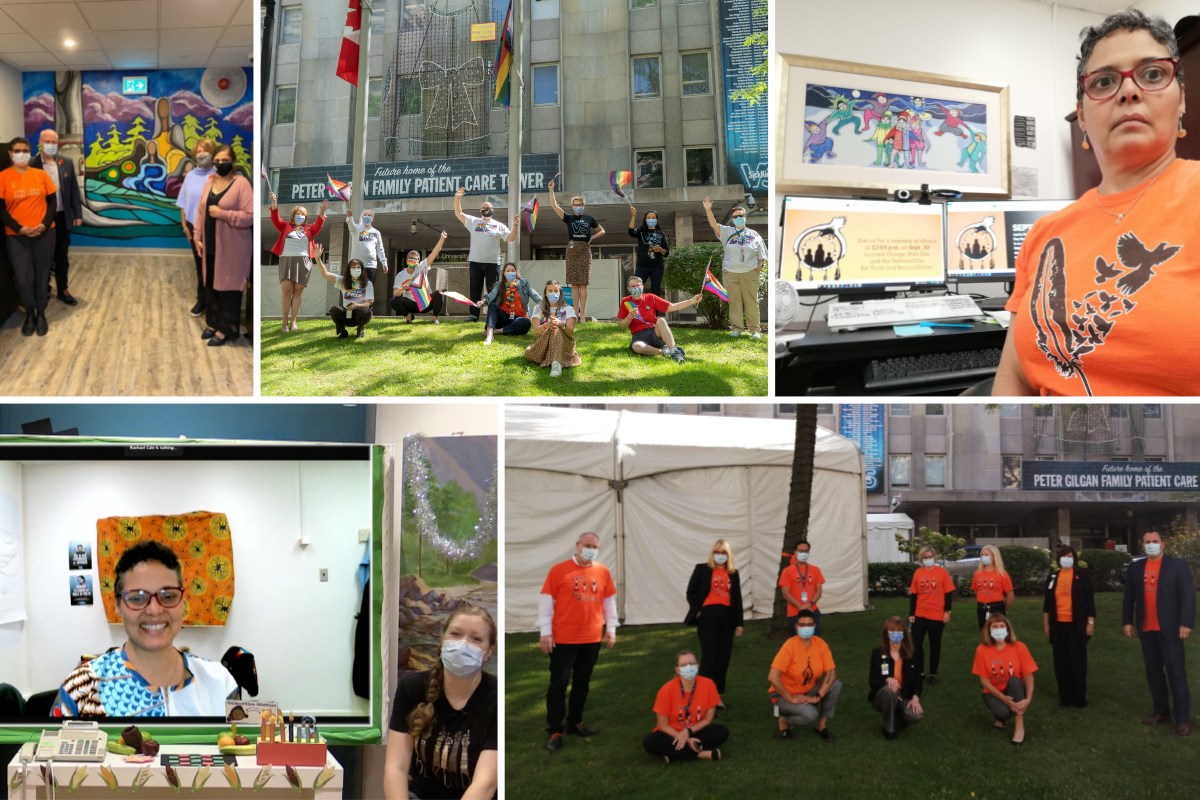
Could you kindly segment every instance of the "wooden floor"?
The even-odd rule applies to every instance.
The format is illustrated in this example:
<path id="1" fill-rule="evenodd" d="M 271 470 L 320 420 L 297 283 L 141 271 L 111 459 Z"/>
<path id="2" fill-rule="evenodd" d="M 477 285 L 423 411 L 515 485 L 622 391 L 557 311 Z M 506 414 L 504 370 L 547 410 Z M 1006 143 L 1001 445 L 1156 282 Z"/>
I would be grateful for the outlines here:
<path id="1" fill-rule="evenodd" d="M 69 291 L 80 301 L 76 307 L 67 307 L 52 294 L 47 313 L 49 332 L 45 337 L 20 335 L 25 312 L 19 310 L 0 327 L 0 396 L 253 396 L 253 349 L 244 339 L 215 349 L 200 339 L 204 317 L 194 318 L 188 313 L 195 301 L 195 265 L 190 255 L 89 254 L 72 252 Z"/>

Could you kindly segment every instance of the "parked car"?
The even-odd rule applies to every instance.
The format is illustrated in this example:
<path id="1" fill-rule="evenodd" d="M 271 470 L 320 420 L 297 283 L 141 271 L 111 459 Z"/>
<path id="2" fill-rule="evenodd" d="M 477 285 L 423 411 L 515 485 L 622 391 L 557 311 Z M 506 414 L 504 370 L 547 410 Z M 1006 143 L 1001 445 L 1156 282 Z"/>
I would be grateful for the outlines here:
<path id="1" fill-rule="evenodd" d="M 957 584 L 962 585 L 964 578 L 968 584 L 972 576 L 979 566 L 979 557 L 983 546 L 970 545 L 959 548 L 965 551 L 964 557 L 954 561 L 947 560 L 943 564 Z"/>
<path id="2" fill-rule="evenodd" d="M 1143 555 L 1132 558 L 1131 560 L 1121 565 L 1119 573 L 1119 577 L 1120 583 L 1125 586 L 1127 574 L 1131 564 L 1145 559 L 1147 557 Z"/>

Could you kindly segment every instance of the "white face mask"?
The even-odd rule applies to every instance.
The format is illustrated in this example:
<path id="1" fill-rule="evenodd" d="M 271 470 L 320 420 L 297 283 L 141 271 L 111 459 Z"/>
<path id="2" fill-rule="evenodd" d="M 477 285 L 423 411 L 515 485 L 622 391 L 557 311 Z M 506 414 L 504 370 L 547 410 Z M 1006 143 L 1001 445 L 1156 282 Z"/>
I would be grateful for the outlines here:
<path id="1" fill-rule="evenodd" d="M 585 561 L 594 561 L 598 554 L 598 547 L 589 547 L 585 546 L 581 548 L 580 558 Z"/>
<path id="2" fill-rule="evenodd" d="M 797 552 L 795 557 L 797 561 L 803 563 L 807 562 L 809 556 L 809 552 Z"/>
<path id="3" fill-rule="evenodd" d="M 678 667 L 680 677 L 686 680 L 693 680 L 698 674 L 698 664 L 689 664 Z"/>
<path id="4" fill-rule="evenodd" d="M 993 639 L 998 642 L 1002 642 L 1006 640 L 1008 636 L 1008 632 L 1007 628 L 991 628 L 990 632 Z"/>
<path id="5" fill-rule="evenodd" d="M 464 640 L 447 640 L 443 645 L 441 651 L 441 660 L 446 670 L 459 677 L 468 677 L 481 670 L 483 665 L 485 654 L 484 650 Z"/>
<path id="6" fill-rule="evenodd" d="M 556 304 L 559 300 L 561 294 L 555 293 L 546 293 L 546 300 L 551 304 Z"/>
<path id="7" fill-rule="evenodd" d="M 350 274 L 352 278 L 356 279 L 360 277 L 362 273 L 362 268 L 350 268 Z"/>
<path id="8" fill-rule="evenodd" d="M 980 560 L 983 566 L 989 566 L 992 564 L 992 560 L 991 556 L 987 555 L 982 555 Z"/>
<path id="9" fill-rule="evenodd" d="M 1062 568 L 1067 569 L 1073 568 L 1074 564 L 1074 558 L 1069 556 L 1059 558 L 1060 565 Z"/>
<path id="10" fill-rule="evenodd" d="M 28 164 L 31 158 L 31 154 L 27 152 L 22 152 L 18 153 L 12 153 L 11 156 L 12 163 L 17 166 L 24 166 Z"/>
<path id="11" fill-rule="evenodd" d="M 1147 543 L 1144 548 L 1145 552 L 1148 556 L 1158 556 L 1161 552 L 1161 543 L 1157 542 L 1153 542 L 1151 543 Z"/>
<path id="12" fill-rule="evenodd" d="M 714 563 L 718 565 L 722 565 L 727 564 L 728 558 L 727 554 L 721 553 L 719 554 L 714 554 L 713 557 Z"/>
<path id="13" fill-rule="evenodd" d="M 929 558 L 924 558 L 921 562 L 924 567 L 933 567 L 935 563 L 935 559 Z"/>

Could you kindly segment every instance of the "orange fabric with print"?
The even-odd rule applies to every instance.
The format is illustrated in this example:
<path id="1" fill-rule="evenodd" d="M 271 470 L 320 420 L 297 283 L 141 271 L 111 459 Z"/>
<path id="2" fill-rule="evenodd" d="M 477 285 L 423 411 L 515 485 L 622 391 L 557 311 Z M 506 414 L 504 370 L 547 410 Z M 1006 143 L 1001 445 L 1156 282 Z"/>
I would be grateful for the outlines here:
<path id="1" fill-rule="evenodd" d="M 1002 575 L 998 573 L 994 570 L 976 570 L 972 580 L 972 587 L 978 603 L 993 603 L 1002 602 L 1005 598 L 1006 593 L 1013 592 L 1012 578 L 1006 573 Z"/>
<path id="2" fill-rule="evenodd" d="M 604 623 L 603 600 L 617 593 L 608 569 L 594 561 L 587 567 L 580 566 L 572 559 L 553 565 L 549 572 L 540 593 L 550 595 L 554 601 L 552 624 L 552 635 L 555 642 L 565 644 L 587 644 L 602 641 Z"/>
<path id="3" fill-rule="evenodd" d="M 943 567 L 935 565 L 931 568 L 919 567 L 914 573 L 909 592 L 917 596 L 915 616 L 936 621 L 943 621 L 945 613 L 944 604 L 946 595 L 954 590 L 954 582 L 947 570 Z"/>
<path id="4" fill-rule="evenodd" d="M 716 605 L 729 606 L 731 602 L 730 591 L 731 580 L 728 571 L 722 567 L 717 567 L 712 570 L 712 575 L 710 583 L 710 591 L 701 606 Z"/>
<path id="5" fill-rule="evenodd" d="M 1036 672 L 1038 668 L 1025 644 L 1021 642 L 1007 644 L 1002 651 L 994 645 L 980 644 L 977 648 L 972 673 L 988 680 L 994 688 L 1003 692 L 1010 677 L 1021 679 Z"/>
<path id="6" fill-rule="evenodd" d="M 1060 569 L 1055 587 L 1056 609 L 1056 618 L 1058 622 L 1071 622 L 1073 618 L 1072 597 L 1071 591 L 1073 582 L 1073 568 L 1069 569 Z"/>
<path id="7" fill-rule="evenodd" d="M 114 593 L 117 563 L 126 549 L 140 542 L 155 541 L 171 549 L 179 559 L 183 578 L 183 625 L 188 626 L 224 626 L 233 601 L 235 584 L 231 532 L 226 514 L 201 511 L 181 515 L 101 518 L 97 522 L 97 558 L 101 593 L 108 623 L 120 624 Z"/>
<path id="8" fill-rule="evenodd" d="M 830 649 L 822 638 L 815 636 L 810 639 L 807 646 L 799 636 L 790 636 L 773 659 L 771 668 L 780 670 L 782 684 L 791 694 L 806 694 L 815 686 L 818 679 L 827 671 L 836 668 Z M 776 691 L 773 687 L 769 687 L 770 692 Z"/>
<path id="9" fill-rule="evenodd" d="M 674 731 L 681 731 L 696 724 L 712 709 L 720 703 L 720 697 L 714 682 L 711 679 L 698 675 L 695 679 L 694 692 L 684 694 L 681 681 L 678 676 L 664 684 L 657 693 L 653 711 L 664 716 Z M 656 723 L 655 730 L 661 730 Z"/>
<path id="10" fill-rule="evenodd" d="M 1193 287 L 1200 283 L 1200 203 L 1196 203 L 1196 187 L 1200 185 L 1200 162 L 1177 159 L 1158 176 L 1122 193 L 1101 196 L 1093 188 L 1069 207 L 1040 219 L 1026 237 L 1018 258 L 1014 290 L 1005 309 L 1015 313 L 1010 330 L 1026 381 L 1040 394 L 1116 396 L 1200 395 L 1200 365 L 1191 336 L 1163 334 L 1190 330 L 1195 317 Z M 1127 219 L 1119 222 L 1114 215 L 1128 212 Z"/>
<path id="11" fill-rule="evenodd" d="M 1142 631 L 1160 631 L 1161 629 L 1157 613 L 1157 591 L 1159 575 L 1162 562 L 1161 558 L 1153 559 L 1147 558 L 1145 562 L 1144 587 L 1144 607 Z"/>
<path id="12" fill-rule="evenodd" d="M 810 564 L 801 565 L 794 562 L 782 571 L 777 585 L 782 588 L 788 588 L 796 598 L 801 598 L 803 592 L 808 591 L 809 603 L 813 610 L 819 610 L 818 604 L 812 602 L 817 588 L 825 582 L 823 574 L 819 568 Z M 798 614 L 800 609 L 789 601 L 787 616 L 794 616 Z"/>
<path id="13" fill-rule="evenodd" d="M 47 197 L 56 195 L 56 187 L 52 180 L 42 168 L 30 168 L 24 173 L 18 173 L 14 167 L 0 171 L 0 199 L 4 200 L 8 212 L 12 218 L 25 227 L 35 227 L 43 222 L 47 209 Z M 18 230 L 8 227 L 11 234 L 18 235 Z M 54 228 L 53 220 L 48 227 Z"/>

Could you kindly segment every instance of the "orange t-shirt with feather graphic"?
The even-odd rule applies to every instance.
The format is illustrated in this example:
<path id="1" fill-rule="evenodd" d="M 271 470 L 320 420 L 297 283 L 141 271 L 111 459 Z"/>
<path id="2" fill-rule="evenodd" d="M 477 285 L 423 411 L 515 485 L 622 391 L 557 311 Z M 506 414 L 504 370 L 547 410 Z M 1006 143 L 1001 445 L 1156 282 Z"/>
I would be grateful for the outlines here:
<path id="1" fill-rule="evenodd" d="M 1200 396 L 1200 360 L 1195 357 L 1194 336 L 1188 334 L 1197 315 L 1194 287 L 1200 282 L 1200 162 L 1176 159 L 1158 176 L 1122 193 L 1099 196 L 1094 188 L 1063 210 L 1042 218 L 1030 232 L 1018 256 L 1014 290 L 1006 309 L 1014 313 L 1011 331 L 1026 381 L 1041 395 L 1147 396 L 1174 395 Z M 1128 214 L 1122 221 L 1112 215 Z"/>

